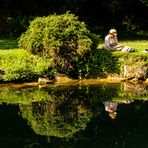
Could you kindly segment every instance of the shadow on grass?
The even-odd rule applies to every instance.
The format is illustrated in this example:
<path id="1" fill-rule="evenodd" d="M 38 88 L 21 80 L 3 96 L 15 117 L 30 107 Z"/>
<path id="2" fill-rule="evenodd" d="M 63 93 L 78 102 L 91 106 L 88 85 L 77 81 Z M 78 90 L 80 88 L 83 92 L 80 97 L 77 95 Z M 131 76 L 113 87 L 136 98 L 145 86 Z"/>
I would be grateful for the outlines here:
<path id="1" fill-rule="evenodd" d="M 0 49 L 13 49 L 18 48 L 18 40 L 16 39 L 4 39 L 0 38 Z"/>
<path id="2" fill-rule="evenodd" d="M 92 77 L 94 74 L 94 76 L 96 75 L 105 77 L 109 74 L 114 73 L 118 73 L 119 75 L 120 71 L 119 69 L 120 69 L 117 57 L 113 56 L 112 52 L 110 52 L 100 48 L 97 49 L 97 50 L 92 53 L 91 61 L 92 60 L 91 62 L 90 60 L 91 66 L 91 73 Z"/>

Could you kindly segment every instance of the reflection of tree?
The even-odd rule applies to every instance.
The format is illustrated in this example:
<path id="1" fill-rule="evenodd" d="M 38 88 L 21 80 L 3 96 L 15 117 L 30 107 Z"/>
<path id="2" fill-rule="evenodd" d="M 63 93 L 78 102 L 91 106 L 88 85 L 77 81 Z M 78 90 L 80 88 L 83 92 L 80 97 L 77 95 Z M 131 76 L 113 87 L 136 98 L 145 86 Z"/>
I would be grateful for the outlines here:
<path id="1" fill-rule="evenodd" d="M 138 132 L 139 127 L 147 128 L 147 121 L 145 124 L 143 120 L 147 120 L 147 113 L 143 114 L 144 110 L 143 108 L 147 109 L 147 103 L 145 106 L 144 101 L 138 101 L 140 99 L 147 98 L 147 91 L 144 91 L 144 93 L 133 93 L 132 89 L 125 89 L 125 87 L 118 85 L 110 84 L 112 85 L 94 85 L 70 87 L 66 86 L 58 87 L 47 87 L 39 89 L 37 88 L 26 88 L 16 89 L 0 88 L 0 103 L 4 102 L 8 104 L 19 104 L 20 108 L 21 115 L 25 118 L 30 126 L 34 130 L 36 134 L 40 135 L 47 136 L 48 140 L 52 140 L 52 136 L 55 137 L 59 137 L 59 139 L 53 138 L 54 139 L 51 143 L 53 147 L 59 148 L 64 147 L 79 147 L 81 142 L 82 145 L 83 143 L 83 147 L 103 147 L 108 147 L 114 143 L 111 142 L 118 143 L 119 147 L 126 147 L 123 145 L 119 145 L 123 143 L 124 144 L 127 140 L 130 142 L 131 138 L 135 133 L 141 132 L 140 128 Z M 111 118 L 106 118 L 107 112 L 104 111 L 105 107 L 102 102 L 106 101 L 113 101 L 118 103 L 116 120 L 107 120 Z M 25 143 L 25 147 L 44 147 L 42 142 L 40 144 L 37 137 L 29 137 L 26 130 L 22 124 L 22 129 L 25 129 L 25 134 L 27 138 L 23 136 L 20 143 Z M 129 105 L 124 105 L 127 101 L 133 99 L 135 100 Z M 14 137 L 15 141 L 14 143 L 17 143 L 20 141 L 20 137 Z M 119 125 L 112 126 L 116 121 Z M 68 140 L 67 139 L 71 137 L 75 138 Z M 131 130 L 127 130 L 130 125 Z M 123 138 L 128 138 L 125 142 Z M 107 143 L 103 141 L 107 139 Z M 10 141 L 10 136 L 7 137 Z M 7 140 L 3 143 L 7 143 L 8 139 Z M 48 141 L 48 146 L 45 147 L 49 147 L 49 141 Z M 11 146 L 13 143 L 13 141 L 11 141 Z M 65 143 L 65 137 L 67 141 Z M 135 99 L 137 97 L 137 102 Z M 100 138 L 102 140 L 97 140 Z M 132 111 L 129 110 L 132 108 Z M 137 121 L 137 125 L 135 124 Z M 85 128 L 85 132 L 83 131 Z M 136 140 L 139 138 L 138 136 Z"/>
<path id="2" fill-rule="evenodd" d="M 57 91 L 52 91 L 50 95 L 48 96 L 52 97 L 51 101 L 44 101 L 31 103 L 27 105 L 20 105 L 20 107 L 22 114 L 23 118 L 27 119 L 29 121 L 28 122 L 36 133 L 41 135 L 48 136 L 64 137 L 68 138 L 73 136 L 73 134 L 77 132 L 86 128 L 86 124 L 89 122 L 90 118 L 92 115 L 91 109 L 88 107 L 87 103 L 88 99 L 87 102 L 84 97 L 83 100 L 79 97 L 79 99 L 78 99 L 76 94 L 71 91 L 66 91 L 61 90 Z"/>
<path id="3" fill-rule="evenodd" d="M 71 87 L 65 86 L 59 87 L 61 86 L 53 87 L 53 86 L 46 88 L 39 89 L 37 88 L 31 89 L 33 88 L 21 88 L 17 89 L 7 88 L 0 89 L 0 102 L 15 104 L 19 104 L 21 112 L 23 117 L 28 120 L 28 122 L 36 133 L 41 135 L 61 137 L 65 137 L 67 138 L 71 137 L 76 133 L 81 130 L 85 129 L 87 124 L 90 120 L 96 116 L 101 115 L 101 113 L 104 109 L 102 102 L 105 101 L 116 101 L 121 102 L 126 99 L 127 100 L 136 99 L 134 98 L 140 99 L 141 97 L 141 92 L 138 96 L 126 90 L 123 89 L 126 87 L 121 87 L 121 85 L 88 85 L 86 86 L 75 86 Z M 146 93 L 142 95 L 143 98 L 147 98 L 147 91 L 144 92 Z"/>

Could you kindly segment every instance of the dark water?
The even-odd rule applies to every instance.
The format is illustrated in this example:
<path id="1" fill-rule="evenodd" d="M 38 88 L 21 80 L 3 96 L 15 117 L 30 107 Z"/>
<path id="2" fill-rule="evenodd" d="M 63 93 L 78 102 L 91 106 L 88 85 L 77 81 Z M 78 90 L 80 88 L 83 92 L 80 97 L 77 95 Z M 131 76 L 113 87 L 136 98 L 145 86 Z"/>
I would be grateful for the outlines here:
<path id="1" fill-rule="evenodd" d="M 91 85 L 90 86 L 56 87 L 34 88 L 25 87 L 23 88 L 4 87 L 0 88 L 0 148 L 7 148 L 11 147 L 18 148 L 87 148 L 148 148 L 148 89 L 144 86 L 139 86 L 121 85 Z"/>

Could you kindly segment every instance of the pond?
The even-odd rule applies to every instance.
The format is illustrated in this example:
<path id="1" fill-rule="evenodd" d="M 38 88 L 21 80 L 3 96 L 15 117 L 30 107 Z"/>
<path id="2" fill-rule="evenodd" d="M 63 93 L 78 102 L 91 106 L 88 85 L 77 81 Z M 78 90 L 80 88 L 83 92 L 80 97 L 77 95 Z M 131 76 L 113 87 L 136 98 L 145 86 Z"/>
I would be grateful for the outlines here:
<path id="1" fill-rule="evenodd" d="M 117 84 L 107 84 L 84 85 L 50 85 L 42 88 L 25 86 L 21 87 L 15 87 L 7 85 L 0 85 L 0 148 L 8 148 L 12 147 L 19 148 L 91 148 L 147 148 L 148 146 L 148 94 L 148 87 L 140 84 L 129 84 L 125 83 Z"/>

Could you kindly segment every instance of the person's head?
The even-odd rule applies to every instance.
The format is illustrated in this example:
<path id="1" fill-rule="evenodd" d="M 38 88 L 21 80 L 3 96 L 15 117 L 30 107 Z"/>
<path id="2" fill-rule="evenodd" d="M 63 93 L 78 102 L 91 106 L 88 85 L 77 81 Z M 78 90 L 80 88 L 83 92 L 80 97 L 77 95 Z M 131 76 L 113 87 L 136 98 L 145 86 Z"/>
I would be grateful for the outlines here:
<path id="1" fill-rule="evenodd" d="M 109 34 L 115 36 L 113 35 L 117 35 L 117 30 L 115 29 L 110 29 L 109 32 Z"/>

